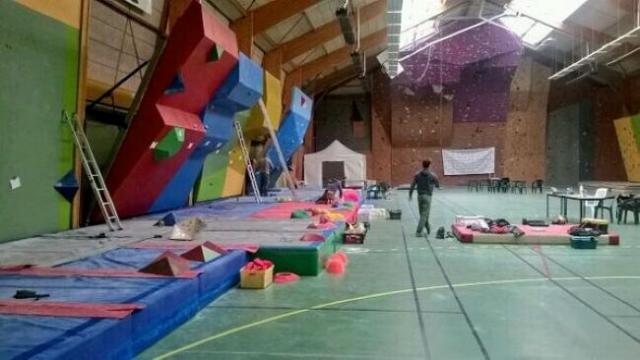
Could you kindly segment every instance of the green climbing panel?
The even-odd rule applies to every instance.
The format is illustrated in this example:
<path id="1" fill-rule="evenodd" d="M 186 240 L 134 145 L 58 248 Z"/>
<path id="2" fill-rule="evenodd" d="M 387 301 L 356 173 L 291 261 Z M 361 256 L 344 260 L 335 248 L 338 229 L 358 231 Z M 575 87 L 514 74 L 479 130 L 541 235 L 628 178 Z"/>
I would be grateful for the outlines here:
<path id="1" fill-rule="evenodd" d="M 637 114 L 631 118 L 631 124 L 635 139 L 638 150 L 639 152 L 640 150 L 640 114 Z"/>
<path id="2" fill-rule="evenodd" d="M 185 132 L 183 128 L 172 128 L 164 137 L 154 148 L 154 156 L 156 160 L 164 160 L 169 158 L 173 156 L 179 152 L 184 142 L 185 136 Z"/>

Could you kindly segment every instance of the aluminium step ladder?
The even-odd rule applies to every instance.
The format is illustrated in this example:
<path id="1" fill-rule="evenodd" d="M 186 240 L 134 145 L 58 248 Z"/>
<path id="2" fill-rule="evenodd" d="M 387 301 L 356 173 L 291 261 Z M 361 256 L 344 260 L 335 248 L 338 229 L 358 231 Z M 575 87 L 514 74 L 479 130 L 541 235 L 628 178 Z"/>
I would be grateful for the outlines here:
<path id="1" fill-rule="evenodd" d="M 122 230 L 122 226 L 111 196 L 107 188 L 99 167 L 92 151 L 87 137 L 82 127 L 77 120 L 77 114 L 72 115 L 63 110 L 63 117 L 71 130 L 74 140 L 76 146 L 79 151 L 84 169 L 106 224 L 111 231 Z"/>
<path id="2" fill-rule="evenodd" d="M 234 126 L 241 149 L 243 158 L 244 158 L 246 166 L 256 203 L 262 203 L 262 199 L 252 163 L 249 154 L 244 137 L 241 125 L 239 121 L 235 120 L 234 122 Z"/>

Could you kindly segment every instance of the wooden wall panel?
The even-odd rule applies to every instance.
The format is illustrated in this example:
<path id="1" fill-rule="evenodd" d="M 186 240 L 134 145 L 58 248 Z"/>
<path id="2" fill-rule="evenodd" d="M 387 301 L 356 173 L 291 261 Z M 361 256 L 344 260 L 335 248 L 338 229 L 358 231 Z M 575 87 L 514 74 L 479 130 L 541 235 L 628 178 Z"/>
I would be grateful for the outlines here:
<path id="1" fill-rule="evenodd" d="M 390 88 L 390 81 L 386 75 L 378 71 L 373 75 L 372 98 L 371 100 L 372 108 L 371 114 L 372 118 L 371 137 L 372 170 L 369 177 L 379 181 L 391 182 L 391 161 L 392 157 L 391 140 L 391 104 L 389 96 Z"/>
<path id="2" fill-rule="evenodd" d="M 452 102 L 446 100 L 438 94 L 433 93 L 432 88 L 412 89 L 402 85 L 392 86 L 391 97 L 393 104 L 393 125 L 391 133 L 393 147 L 413 147 L 446 146 L 450 145 L 453 128 L 453 107 Z"/>
<path id="3" fill-rule="evenodd" d="M 507 119 L 504 136 L 505 140 L 505 146 L 503 152 L 504 175 L 513 179 L 530 181 L 545 178 L 545 155 L 547 108 L 547 102 L 549 91 L 549 84 L 548 77 L 552 74 L 550 69 L 527 58 L 523 58 L 519 66 L 511 87 L 511 104 Z"/>

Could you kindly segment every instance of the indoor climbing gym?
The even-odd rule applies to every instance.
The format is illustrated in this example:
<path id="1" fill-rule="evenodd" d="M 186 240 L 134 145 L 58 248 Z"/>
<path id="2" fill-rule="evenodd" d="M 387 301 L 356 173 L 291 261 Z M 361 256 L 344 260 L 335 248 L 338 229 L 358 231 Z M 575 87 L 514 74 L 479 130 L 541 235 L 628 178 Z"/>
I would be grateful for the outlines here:
<path id="1" fill-rule="evenodd" d="M 163 360 L 168 359 L 275 360 L 509 360 L 513 359 L 640 360 L 640 0 L 0 0 L 0 360 Z"/>

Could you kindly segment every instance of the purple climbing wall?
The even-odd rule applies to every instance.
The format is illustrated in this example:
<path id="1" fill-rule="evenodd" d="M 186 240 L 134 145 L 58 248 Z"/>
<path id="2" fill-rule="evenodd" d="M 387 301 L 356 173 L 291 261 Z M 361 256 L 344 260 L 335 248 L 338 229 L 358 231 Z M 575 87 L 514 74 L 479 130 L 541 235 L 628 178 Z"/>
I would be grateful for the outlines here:
<path id="1" fill-rule="evenodd" d="M 507 31 L 489 24 L 485 24 L 474 29 L 445 40 L 426 49 L 405 60 L 402 64 L 406 71 L 393 81 L 398 84 L 408 84 L 420 88 L 429 88 L 453 99 L 453 122 L 503 122 L 507 119 L 510 85 L 523 51 L 523 46 L 521 40 Z M 473 24 L 477 20 L 454 21 L 444 25 L 444 29 L 439 36 L 443 37 Z M 419 44 L 415 47 L 419 49 L 423 44 Z M 442 90 L 435 90 L 442 85 Z"/>

